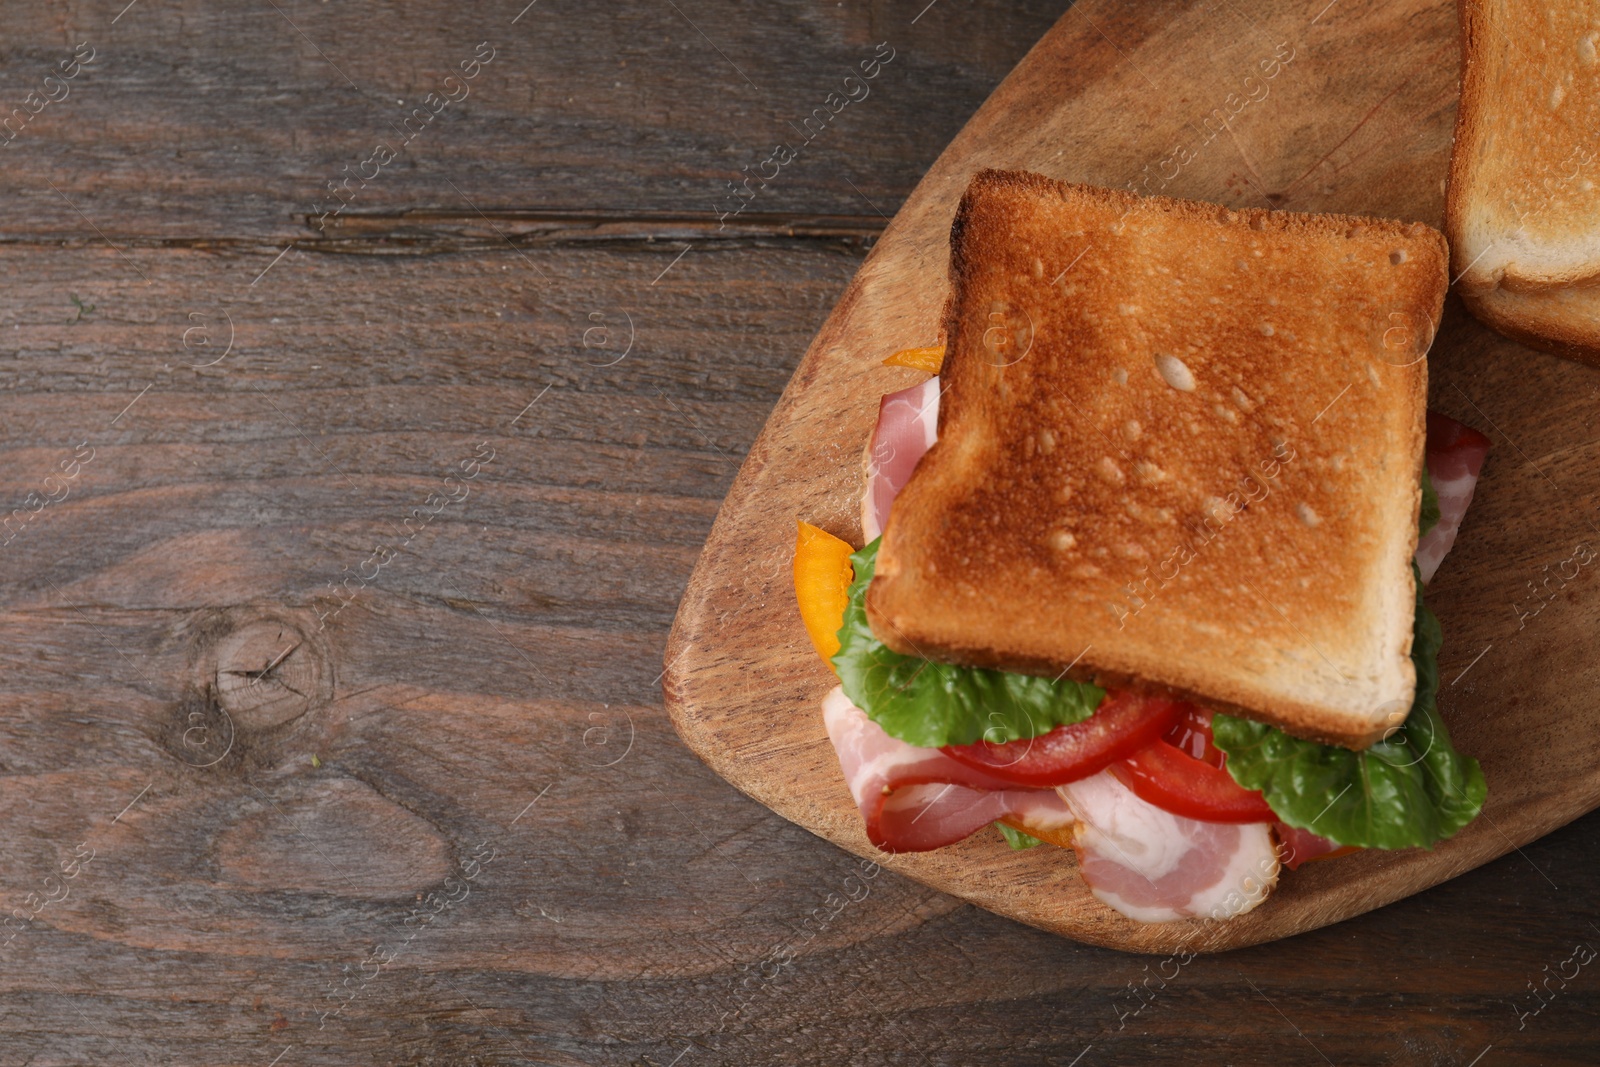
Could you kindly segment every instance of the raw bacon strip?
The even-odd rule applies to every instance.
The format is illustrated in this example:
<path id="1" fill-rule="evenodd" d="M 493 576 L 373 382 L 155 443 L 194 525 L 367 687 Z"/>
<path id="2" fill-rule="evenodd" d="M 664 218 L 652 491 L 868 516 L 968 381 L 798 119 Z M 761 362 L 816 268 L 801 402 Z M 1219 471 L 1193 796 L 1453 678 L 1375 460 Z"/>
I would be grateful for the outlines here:
<path id="1" fill-rule="evenodd" d="M 1124 915 L 1141 922 L 1168 922 L 1190 917 L 1226 918 L 1251 910 L 1267 897 L 1277 880 L 1280 863 L 1270 823 L 1228 824 L 1197 821 L 1174 815 L 1140 799 L 1107 771 L 1058 788 L 1077 820 L 1076 843 L 1081 874 L 1096 898 Z"/>
<path id="2" fill-rule="evenodd" d="M 1488 438 L 1481 433 L 1446 416 L 1430 411 L 1427 416 L 1426 465 L 1440 505 L 1440 519 L 1436 526 L 1419 540 L 1416 557 L 1423 583 L 1430 581 L 1453 544 L 1465 513 L 1473 497 L 1475 486 L 1490 445 Z"/>
<path id="3" fill-rule="evenodd" d="M 869 841 L 888 852 L 926 851 L 954 843 L 1004 816 L 1017 816 L 1021 821 L 1040 826 L 1058 826 L 1069 817 L 1066 806 L 1054 791 L 1010 788 L 1005 782 L 955 762 L 937 749 L 919 748 L 890 737 L 836 687 L 823 699 L 824 722 L 850 789 L 862 813 Z"/>
<path id="4" fill-rule="evenodd" d="M 875 837 L 872 820 L 867 821 L 868 836 L 878 848 L 891 852 L 927 851 L 953 844 L 1003 817 L 1014 816 L 1025 825 L 1052 825 L 1071 818 L 1066 806 L 1053 791 L 1039 790 L 991 791 L 931 783 L 901 787 L 885 798 L 879 813 Z"/>
<path id="5" fill-rule="evenodd" d="M 862 522 L 865 541 L 870 542 L 880 535 L 889 513 L 890 504 L 909 479 L 920 458 L 936 440 L 940 390 L 940 378 L 935 376 L 920 384 L 882 397 L 878 422 L 874 430 L 867 462 L 866 483 L 862 503 Z"/>

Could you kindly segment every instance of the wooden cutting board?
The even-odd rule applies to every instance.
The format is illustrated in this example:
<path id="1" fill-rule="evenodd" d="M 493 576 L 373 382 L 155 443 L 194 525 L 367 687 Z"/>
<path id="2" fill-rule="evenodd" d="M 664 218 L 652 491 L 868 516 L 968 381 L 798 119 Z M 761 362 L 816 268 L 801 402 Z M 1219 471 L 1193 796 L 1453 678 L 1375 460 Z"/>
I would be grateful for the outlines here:
<path id="1" fill-rule="evenodd" d="M 1136 924 L 1095 901 L 1079 879 L 1071 851 L 1048 847 L 1013 853 L 991 831 L 937 852 L 887 857 L 869 845 L 825 734 L 818 704 L 835 679 L 811 648 L 794 607 L 790 570 L 797 517 L 860 544 L 861 454 L 882 394 L 914 383 L 921 375 L 880 365 L 893 350 L 936 341 L 953 209 L 971 174 L 984 167 L 1031 169 L 1064 180 L 1140 189 L 1227 204 L 1382 215 L 1440 225 L 1460 60 L 1452 2 L 1316 0 L 1304 7 L 1243 0 L 1178 6 L 1153 0 L 1126 5 L 1087 0 L 1071 8 L 976 114 L 914 190 L 806 353 L 726 498 L 684 597 L 666 652 L 665 699 L 684 742 L 730 783 L 792 821 L 888 868 L 1002 914 L 1073 938 L 1132 951 L 1213 951 L 1268 941 L 1340 921 L 1427 888 L 1504 854 L 1600 805 L 1599 660 L 1592 652 L 1600 621 L 1600 448 L 1590 427 L 1600 372 L 1526 349 L 1481 327 L 1452 296 L 1430 358 L 1430 405 L 1488 433 L 1494 447 L 1459 541 L 1428 593 L 1444 627 L 1441 706 L 1459 748 L 1481 760 L 1490 788 L 1485 812 L 1470 828 L 1432 851 L 1368 852 L 1287 872 L 1273 898 L 1249 915 L 1223 923 Z"/>

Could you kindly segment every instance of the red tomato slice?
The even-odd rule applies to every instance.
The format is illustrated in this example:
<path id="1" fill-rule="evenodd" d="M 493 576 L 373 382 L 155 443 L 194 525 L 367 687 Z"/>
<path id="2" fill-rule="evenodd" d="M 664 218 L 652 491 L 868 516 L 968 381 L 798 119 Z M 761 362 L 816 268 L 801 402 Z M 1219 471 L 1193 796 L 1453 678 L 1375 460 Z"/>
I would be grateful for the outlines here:
<path id="1" fill-rule="evenodd" d="M 1183 704 L 1181 716 L 1162 739 L 1158 739 L 1111 766 L 1112 773 L 1142 799 L 1173 814 L 1204 821 L 1231 823 L 1276 822 L 1276 817 L 1260 792 L 1243 789 L 1224 768 L 1226 757 L 1212 742 L 1210 711 L 1191 704 Z"/>
<path id="2" fill-rule="evenodd" d="M 1110 691 L 1093 714 L 1082 722 L 1058 727 L 1038 737 L 999 744 L 982 741 L 967 745 L 943 747 L 943 752 L 960 763 L 1022 786 L 1047 788 L 1072 782 L 1103 770 L 1112 763 L 1155 742 L 1176 723 L 1184 705 L 1170 699 L 1145 696 L 1124 691 Z"/>
<path id="3" fill-rule="evenodd" d="M 1182 703 L 1183 711 L 1176 723 L 1163 737 L 1166 741 L 1185 753 L 1214 767 L 1222 767 L 1225 761 L 1225 754 L 1215 747 L 1212 736 L 1210 711 L 1192 703 Z"/>

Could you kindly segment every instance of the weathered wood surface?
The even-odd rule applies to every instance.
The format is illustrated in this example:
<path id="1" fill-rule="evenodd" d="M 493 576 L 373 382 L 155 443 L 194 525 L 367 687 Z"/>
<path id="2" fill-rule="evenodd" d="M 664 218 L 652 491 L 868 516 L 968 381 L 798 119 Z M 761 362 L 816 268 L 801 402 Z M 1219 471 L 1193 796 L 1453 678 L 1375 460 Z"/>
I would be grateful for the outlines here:
<path id="1" fill-rule="evenodd" d="M 599 6 L 564 0 L 512 0 L 452 5 L 426 0 L 378 4 L 330 4 L 293 0 L 213 7 L 156 3 L 78 5 L 46 14 L 24 0 L 0 3 L 5 115 L 36 90 L 44 102 L 0 153 L 0 173 L 12 198 L 0 234 L 73 239 L 91 235 L 84 216 L 112 238 L 182 240 L 244 235 L 285 240 L 318 235 L 305 221 L 337 205 L 327 185 L 352 176 L 371 179 L 345 188 L 346 214 L 327 221 L 332 236 L 351 215 L 425 211 L 480 224 L 479 212 L 561 209 L 604 216 L 653 212 L 705 221 L 736 204 L 725 184 L 756 165 L 886 40 L 896 53 L 864 100 L 847 105 L 761 195 L 754 210 L 876 216 L 869 199 L 888 215 L 992 87 L 1065 8 L 1062 0 L 1015 4 L 942 1 L 917 23 L 899 0 L 817 6 L 624 0 Z M 81 44 L 93 59 L 60 87 L 43 83 Z M 489 61 L 464 81 L 461 68 L 486 41 Z M 391 148 L 393 160 L 373 159 L 379 144 Z"/>
<path id="2" fill-rule="evenodd" d="M 1061 3 L 953 3 L 840 6 L 677 4 L 771 95 L 758 99 L 670 6 L 539 3 L 508 33 L 513 6 L 278 4 L 315 46 L 272 8 L 104 4 L 0 7 L 5 99 L 15 104 L 81 40 L 102 57 L 0 155 L 10 208 L 0 220 L 0 483 L 15 535 L 0 551 L 0 903 L 0 1064 L 489 1064 L 1068 1063 L 1093 1063 L 1298 1062 L 1359 1062 L 1464 1064 L 1493 1042 L 1481 1065 L 1589 1061 L 1597 1005 L 1587 972 L 1519 1031 L 1512 1004 L 1592 930 L 1600 824 L 1589 818 L 1488 867 L 1365 918 L 1286 943 L 1191 962 L 1135 1017 L 1146 961 L 1049 937 L 858 861 L 736 793 L 673 736 L 658 689 L 666 631 L 718 504 L 803 351 L 859 265 L 859 247 L 883 223 L 850 182 L 889 215 L 949 138 L 1062 9 Z M 388 99 L 353 93 L 316 47 L 358 81 L 409 99 L 486 36 L 507 43 L 463 103 L 417 140 L 428 162 L 383 177 L 329 236 L 304 225 L 317 192 L 380 127 Z M 886 38 L 907 47 L 751 226 L 718 232 L 713 197 L 847 61 Z M 1583 473 L 1569 439 L 1553 433 L 1523 445 L 1565 487 Z M 1151 16 L 1105 7 L 1095 20 L 1124 45 Z M 461 467 L 485 441 L 495 457 L 464 482 Z M 489 102 L 500 74 L 523 93 Z"/>

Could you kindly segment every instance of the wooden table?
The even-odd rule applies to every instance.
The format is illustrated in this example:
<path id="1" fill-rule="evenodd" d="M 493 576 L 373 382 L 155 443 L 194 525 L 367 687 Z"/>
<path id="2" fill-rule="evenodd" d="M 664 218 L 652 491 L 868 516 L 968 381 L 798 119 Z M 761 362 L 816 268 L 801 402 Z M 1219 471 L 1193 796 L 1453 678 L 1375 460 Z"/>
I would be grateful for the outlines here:
<path id="1" fill-rule="evenodd" d="M 745 4 L 724 0 L 351 5 L 24 4 L 0 3 L 6 126 L 0 425 L 7 507 L 0 581 L 0 901 L 0 1063 L 353 1064 L 1578 1064 L 1600 1059 L 1600 979 L 1588 967 L 1541 1003 L 1531 993 L 1583 944 L 1600 946 L 1600 819 L 1591 816 L 1475 873 L 1363 918 L 1287 941 L 1185 963 L 1097 950 L 1033 931 L 861 863 L 736 794 L 678 743 L 660 705 L 661 654 L 677 600 L 724 491 L 798 358 L 877 233 L 965 118 L 1063 10 L 1062 0 Z M 735 217 L 731 192 L 883 41 L 895 52 L 878 77 Z M 1160 5 L 1085 0 L 1119 50 L 1161 16 Z"/>

